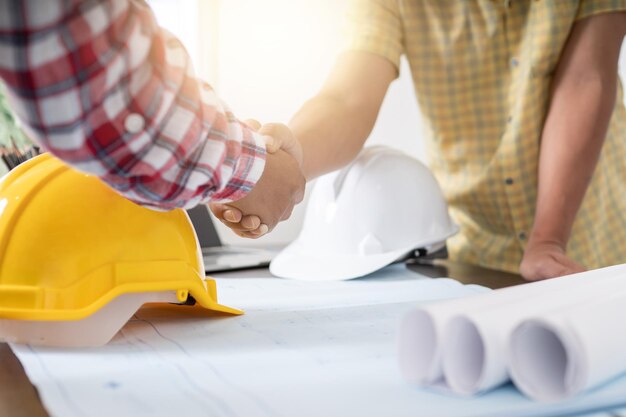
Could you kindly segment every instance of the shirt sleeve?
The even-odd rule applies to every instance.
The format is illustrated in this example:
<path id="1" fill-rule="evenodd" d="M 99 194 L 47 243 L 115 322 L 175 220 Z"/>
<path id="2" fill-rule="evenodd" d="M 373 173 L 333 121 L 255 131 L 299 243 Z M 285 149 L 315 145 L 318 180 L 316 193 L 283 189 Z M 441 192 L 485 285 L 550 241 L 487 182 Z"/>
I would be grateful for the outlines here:
<path id="1" fill-rule="evenodd" d="M 404 52 L 403 29 L 399 6 L 397 0 L 350 0 L 346 14 L 345 37 L 344 50 L 371 52 L 389 60 L 399 70 L 401 56 Z"/>
<path id="2" fill-rule="evenodd" d="M 580 2 L 576 20 L 584 19 L 584 18 L 603 13 L 626 11 L 626 0 L 581 0 Z"/>
<path id="3" fill-rule="evenodd" d="M 45 149 L 79 170 L 96 175 L 124 196 L 140 204 L 158 209 L 187 208 L 211 201 L 230 201 L 242 198 L 253 188 L 263 172 L 265 161 L 265 146 L 263 138 L 238 120 L 209 85 L 196 79 L 187 51 L 176 38 L 158 26 L 150 8 L 140 0 L 80 1 L 52 0 L 32 0 L 24 1 L 0 0 L 0 76 L 5 81 L 15 111 L 29 133 Z"/>

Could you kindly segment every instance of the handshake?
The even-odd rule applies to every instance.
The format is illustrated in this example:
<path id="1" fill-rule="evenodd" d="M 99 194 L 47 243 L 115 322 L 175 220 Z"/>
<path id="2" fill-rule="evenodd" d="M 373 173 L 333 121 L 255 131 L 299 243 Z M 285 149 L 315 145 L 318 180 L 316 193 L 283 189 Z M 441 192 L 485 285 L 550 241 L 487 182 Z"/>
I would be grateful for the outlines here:
<path id="1" fill-rule="evenodd" d="M 266 144 L 267 154 L 265 167 L 262 175 L 256 185 L 245 198 L 228 204 L 212 203 L 208 205 L 215 216 L 239 236 L 253 239 L 261 237 L 270 231 L 280 222 L 289 218 L 295 205 L 303 200 L 306 181 L 302 172 L 303 152 L 300 144 L 286 125 L 273 123 L 261 126 L 259 122 L 249 119 L 245 124 L 266 137 Z"/>

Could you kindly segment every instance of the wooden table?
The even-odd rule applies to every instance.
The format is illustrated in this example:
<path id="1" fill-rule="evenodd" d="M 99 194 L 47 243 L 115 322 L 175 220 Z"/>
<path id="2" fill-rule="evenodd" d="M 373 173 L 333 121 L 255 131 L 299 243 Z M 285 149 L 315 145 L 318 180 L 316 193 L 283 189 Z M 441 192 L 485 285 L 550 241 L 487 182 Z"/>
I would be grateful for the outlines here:
<path id="1" fill-rule="evenodd" d="M 28 379 L 22 366 L 7 344 L 0 343 L 0 417 L 49 417 L 41 402 L 37 391 Z M 448 261 L 436 260 L 431 264 L 411 264 L 408 268 L 414 271 L 434 278 L 445 277 L 450 277 L 467 284 L 478 284 L 493 288 L 498 288 L 520 284 L 524 282 L 520 276 L 468 265 L 459 264 Z"/>

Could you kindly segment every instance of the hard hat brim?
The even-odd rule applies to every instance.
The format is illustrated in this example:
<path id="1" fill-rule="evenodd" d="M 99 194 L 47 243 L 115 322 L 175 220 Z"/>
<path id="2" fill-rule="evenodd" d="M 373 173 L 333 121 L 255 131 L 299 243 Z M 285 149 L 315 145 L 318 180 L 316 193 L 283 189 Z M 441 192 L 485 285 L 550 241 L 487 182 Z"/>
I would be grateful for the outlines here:
<path id="1" fill-rule="evenodd" d="M 407 256 L 419 248 L 440 248 L 448 238 L 456 234 L 459 230 L 457 224 L 451 223 L 449 229 L 436 238 L 429 237 L 405 247 L 395 250 L 379 254 L 364 255 L 344 254 L 332 254 L 327 251 L 323 253 L 308 249 L 297 239 L 289 245 L 274 258 L 270 264 L 270 272 L 275 276 L 282 278 L 306 281 L 335 281 L 355 279 L 366 276 Z"/>
<path id="2" fill-rule="evenodd" d="M 130 293 L 119 296 L 94 313 L 78 320 L 58 320 L 54 321 L 32 320 L 0 319 L 0 338 L 6 342 L 57 347 L 92 347 L 104 345 L 121 329 L 143 304 L 150 302 L 177 302 L 177 297 L 175 291 L 170 292 L 148 293 Z"/>
<path id="3" fill-rule="evenodd" d="M 109 342 L 143 305 L 157 303 L 169 305 L 175 305 L 178 309 L 191 308 L 190 306 L 181 306 L 177 291 L 164 291 L 160 292 L 146 292 L 128 293 L 120 295 L 89 316 L 76 320 L 25 320 L 0 318 L 0 340 L 5 342 L 43 346 L 73 348 L 101 346 Z M 200 306 L 203 311 L 211 311 L 229 314 L 241 314 L 241 311 L 215 303 L 211 303 L 211 309 Z"/>
<path id="4" fill-rule="evenodd" d="M 414 248 L 410 247 L 382 254 L 362 256 L 348 255 L 335 255 L 308 253 L 304 251 L 297 241 L 283 250 L 270 264 L 270 272 L 277 277 L 289 279 L 308 281 L 338 281 L 359 278 L 370 274 L 388 265 L 410 253 Z"/>

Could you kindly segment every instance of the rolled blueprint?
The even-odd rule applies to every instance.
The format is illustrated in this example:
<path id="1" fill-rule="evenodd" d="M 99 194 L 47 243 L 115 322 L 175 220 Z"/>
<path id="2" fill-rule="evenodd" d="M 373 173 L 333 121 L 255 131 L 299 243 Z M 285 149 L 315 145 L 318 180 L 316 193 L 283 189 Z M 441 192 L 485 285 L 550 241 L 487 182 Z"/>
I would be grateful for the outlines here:
<path id="1" fill-rule="evenodd" d="M 410 383 L 422 386 L 433 385 L 442 379 L 442 374 L 439 342 L 441 330 L 451 314 L 446 308 L 449 303 L 438 303 L 431 306 L 411 310 L 402 319 L 398 334 L 398 356 L 400 370 L 404 378 Z"/>
<path id="2" fill-rule="evenodd" d="M 626 282 L 622 282 L 620 291 L 609 292 L 595 301 L 527 320 L 518 325 L 511 335 L 509 358 L 512 378 L 517 387 L 530 398 L 541 401 L 554 401 L 563 400 L 602 383 L 626 371 L 626 334 L 623 330 L 623 323 L 626 316 Z"/>
<path id="3" fill-rule="evenodd" d="M 549 312 L 567 310 L 574 306 L 589 302 L 608 294 L 615 288 L 626 288 L 626 275 L 614 274 L 601 279 L 587 280 L 581 281 L 576 284 L 564 282 L 565 288 L 557 292 L 548 291 L 528 297 L 522 297 L 502 303 L 490 303 L 457 315 L 449 320 L 443 331 L 441 356 L 443 373 L 448 386 L 453 392 L 464 395 L 471 395 L 497 387 L 509 380 L 506 354 L 511 333 L 521 321 L 531 317 L 540 317 Z"/>
<path id="4" fill-rule="evenodd" d="M 439 385 L 444 378 L 444 367 L 443 354 L 445 353 L 446 382 L 449 388 L 460 394 L 471 394 L 491 388 L 508 379 L 505 354 L 508 338 L 514 327 L 522 320 L 538 312 L 571 305 L 590 298 L 602 292 L 601 287 L 609 288 L 621 281 L 626 285 L 626 265 L 619 265 L 544 281 L 506 288 L 475 296 L 418 307 L 404 316 L 401 322 L 398 341 L 399 364 L 401 372 L 407 381 L 419 385 Z"/>

